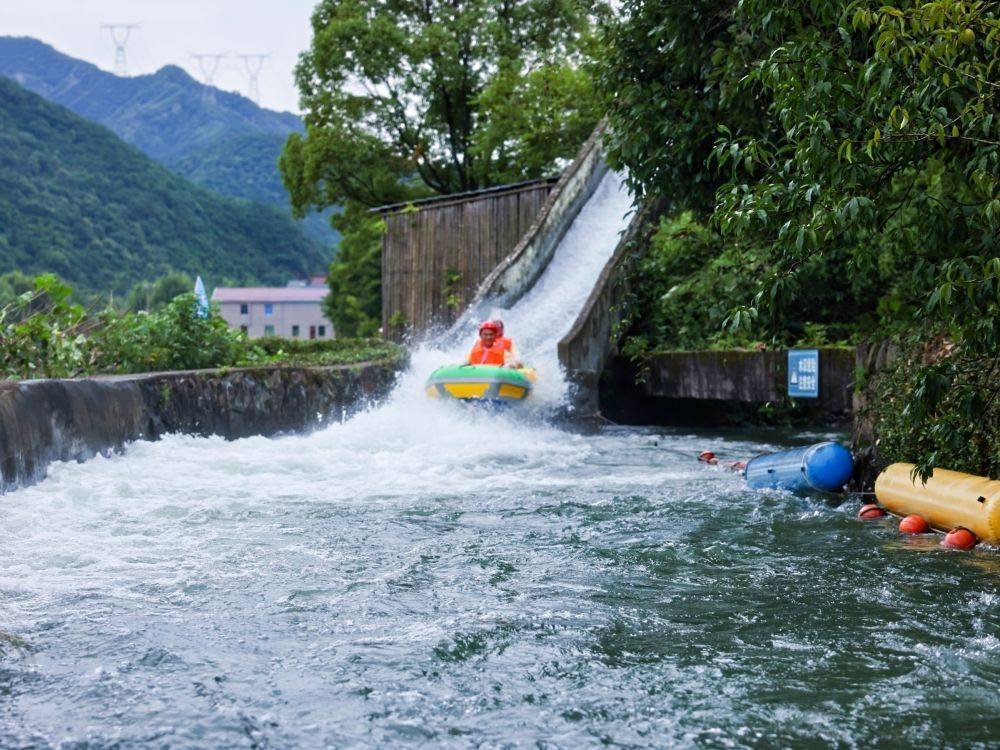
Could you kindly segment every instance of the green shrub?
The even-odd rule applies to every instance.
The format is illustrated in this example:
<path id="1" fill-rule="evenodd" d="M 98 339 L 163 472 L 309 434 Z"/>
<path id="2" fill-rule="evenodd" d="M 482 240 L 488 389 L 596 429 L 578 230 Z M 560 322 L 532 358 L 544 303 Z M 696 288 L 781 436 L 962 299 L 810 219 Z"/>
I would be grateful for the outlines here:
<path id="1" fill-rule="evenodd" d="M 1000 356 L 980 356 L 963 346 L 956 347 L 942 337 L 927 339 L 914 337 L 907 342 L 902 353 L 890 368 L 874 377 L 867 412 L 877 439 L 879 461 L 886 465 L 896 462 L 917 462 L 920 474 L 926 478 L 934 466 L 1000 479 L 1000 378 Z"/>
<path id="2" fill-rule="evenodd" d="M 277 337 L 267 337 L 253 341 L 269 362 L 301 366 L 322 366 L 352 364 L 363 362 L 388 360 L 397 361 L 403 356 L 404 350 L 397 345 L 382 339 L 372 338 L 356 338 L 313 340 L 286 339 Z"/>
<path id="3" fill-rule="evenodd" d="M 850 273 L 846 257 L 836 256 L 806 263 L 787 290 L 794 298 L 785 306 L 768 308 L 772 314 L 731 325 L 731 312 L 752 300 L 759 277 L 767 272 L 767 255 L 736 247 L 705 224 L 696 220 L 690 211 L 663 217 L 645 255 L 638 261 L 634 275 L 633 325 L 623 351 L 637 359 L 654 350 L 749 348 L 772 346 L 815 346 L 847 343 L 874 328 L 879 297 L 875 290 L 877 276 L 859 277 Z"/>
<path id="4" fill-rule="evenodd" d="M 151 313 L 140 312 L 121 315 L 104 313 L 101 326 L 96 329 L 89 342 L 94 351 L 93 370 L 100 372 L 133 373 L 155 371 L 196 369 L 229 366 L 262 358 L 241 332 L 231 329 L 219 315 L 213 313 L 204 318 L 199 315 L 198 303 L 193 293 L 186 293 L 176 297 L 161 310 Z"/>
<path id="5" fill-rule="evenodd" d="M 72 289 L 50 273 L 34 279 L 34 288 L 19 295 L 11 302 L 0 309 L 0 377 L 22 379 L 46 377 L 72 377 L 87 368 L 88 340 L 85 333 L 89 324 L 83 307 L 71 301 Z"/>
<path id="6" fill-rule="evenodd" d="M 35 278 L 32 289 L 0 309 L 0 378 L 25 379 L 44 377 L 70 377 L 92 374 L 115 374 L 281 364 L 312 366 L 351 364 L 369 361 L 400 361 L 405 353 L 400 347 L 380 339 L 303 340 L 272 338 L 251 341 L 241 332 L 230 328 L 214 309 L 207 317 L 201 317 L 194 293 L 180 294 L 156 312 L 121 313 L 111 309 L 89 316 L 84 307 L 72 301 L 73 290 L 51 274 Z"/>

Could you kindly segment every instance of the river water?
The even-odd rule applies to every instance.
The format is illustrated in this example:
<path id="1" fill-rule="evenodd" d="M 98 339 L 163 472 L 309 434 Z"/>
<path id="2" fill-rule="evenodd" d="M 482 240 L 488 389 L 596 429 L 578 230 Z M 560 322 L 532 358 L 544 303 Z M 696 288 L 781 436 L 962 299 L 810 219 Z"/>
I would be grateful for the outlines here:
<path id="1" fill-rule="evenodd" d="M 0 629 L 24 640 L 0 656 L 0 747 L 118 748 L 525 747 L 748 747 L 995 746 L 1000 734 L 999 564 L 994 550 L 943 552 L 933 539 L 902 540 L 889 523 L 862 524 L 853 518 L 859 503 L 747 490 L 739 476 L 694 461 L 704 446 L 733 458 L 828 437 L 817 433 L 702 433 L 611 427 L 592 435 L 554 425 L 544 412 L 562 397 L 559 387 L 540 388 L 535 409 L 493 414 L 424 398 L 419 387 L 429 368 L 458 352 L 422 346 L 390 400 L 352 419 L 309 435 L 228 441 L 180 436 L 131 446 L 125 455 L 54 466 L 45 482 L 0 498 Z M 560 323 L 542 340 L 523 335 L 525 355 L 551 368 L 550 348 L 566 326 Z M 504 314 L 515 338 L 529 322 L 518 305 Z M 614 184 L 606 185 L 595 211 L 622 198 Z M 569 306 L 581 295 L 562 290 Z"/>

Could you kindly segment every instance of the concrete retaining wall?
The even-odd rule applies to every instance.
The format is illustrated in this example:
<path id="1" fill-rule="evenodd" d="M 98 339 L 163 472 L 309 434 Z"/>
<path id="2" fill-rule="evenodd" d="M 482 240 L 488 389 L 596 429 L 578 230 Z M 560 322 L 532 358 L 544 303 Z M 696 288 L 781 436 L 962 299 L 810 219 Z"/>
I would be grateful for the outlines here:
<path id="1" fill-rule="evenodd" d="M 666 352 L 654 355 L 641 376 L 634 364 L 618 358 L 606 376 L 602 395 L 602 409 L 612 419 L 633 422 L 638 418 L 646 423 L 726 424 L 727 412 L 737 414 L 736 406 L 780 402 L 787 400 L 787 354 L 786 350 L 766 351 L 724 351 Z M 797 399 L 796 403 L 818 420 L 847 421 L 852 413 L 856 353 L 853 348 L 829 347 L 820 349 L 820 397 L 816 399 Z"/>
<path id="2" fill-rule="evenodd" d="M 230 439 L 297 431 L 339 420 L 386 395 L 394 383 L 399 364 L 387 362 L 338 367 L 310 368 L 261 368 L 176 372 L 63 380 L 46 380 L 0 383 L 0 493 L 41 480 L 52 461 L 84 460 L 121 449 L 134 440 L 155 440 L 164 434 L 179 433 L 220 436 Z"/>

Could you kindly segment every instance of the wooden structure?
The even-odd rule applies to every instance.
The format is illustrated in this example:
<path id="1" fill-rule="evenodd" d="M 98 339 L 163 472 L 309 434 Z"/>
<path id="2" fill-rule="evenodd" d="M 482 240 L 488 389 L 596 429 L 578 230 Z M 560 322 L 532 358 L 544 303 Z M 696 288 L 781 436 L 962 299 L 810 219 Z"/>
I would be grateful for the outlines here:
<path id="1" fill-rule="evenodd" d="M 435 325 L 452 323 L 474 297 L 480 284 L 514 248 L 531 226 L 557 181 L 552 178 L 378 208 L 386 223 L 382 254 L 383 326 L 388 337 L 399 338 L 404 332 L 423 331 Z"/>

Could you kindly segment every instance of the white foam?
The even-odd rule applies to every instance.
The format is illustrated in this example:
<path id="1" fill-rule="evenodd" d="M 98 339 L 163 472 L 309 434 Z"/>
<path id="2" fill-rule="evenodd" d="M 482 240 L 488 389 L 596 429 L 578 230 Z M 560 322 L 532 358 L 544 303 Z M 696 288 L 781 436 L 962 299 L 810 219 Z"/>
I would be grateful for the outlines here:
<path id="1" fill-rule="evenodd" d="M 32 586 L 79 585 L 79 568 L 103 569 L 108 584 L 121 572 L 143 567 L 143 556 L 162 561 L 179 553 L 193 568 L 225 564 L 209 555 L 215 533 L 241 514 L 267 513 L 271 504 L 315 503 L 348 507 L 406 503 L 408 499 L 486 492 L 496 489 L 498 472 L 507 486 L 531 493 L 598 483 L 609 491 L 656 479 L 644 467 L 622 472 L 620 480 L 582 469 L 601 452 L 601 441 L 561 431 L 540 418 L 538 411 L 515 409 L 501 415 L 425 397 L 423 385 L 429 372 L 444 363 L 461 359 L 476 333 L 470 330 L 467 342 L 453 347 L 430 343 L 418 347 L 393 393 L 382 403 L 348 421 L 307 435 L 273 439 L 258 437 L 236 441 L 175 435 L 157 443 L 135 443 L 124 456 L 78 464 L 54 464 L 46 482 L 5 497 L 0 516 L 7 537 L 0 558 L 0 588 L 15 589 L 28 580 Z M 555 350 L 559 339 L 568 331 L 624 228 L 630 203 L 619 177 L 610 172 L 577 218 L 536 287 L 509 310 L 499 310 L 526 361 L 540 370 L 539 403 L 544 408 L 559 402 L 565 392 Z"/>
<path id="2" fill-rule="evenodd" d="M 557 348 L 559 340 L 569 332 L 627 225 L 632 204 L 622 175 L 609 171 L 600 182 L 594 193 L 575 219 L 557 248 L 551 261 L 533 288 L 510 308 L 489 307 L 487 317 L 504 319 L 506 335 L 512 338 L 523 361 L 536 369 L 540 377 L 531 400 L 535 412 L 546 411 L 563 403 L 567 395 L 565 378 L 558 361 Z M 445 362 L 462 360 L 475 340 L 478 321 L 469 319 L 465 341 L 452 346 L 453 332 L 417 347 L 412 362 L 411 371 L 415 381 L 423 382 L 433 369 Z M 407 387 L 414 387 L 416 382 L 406 382 Z"/>

